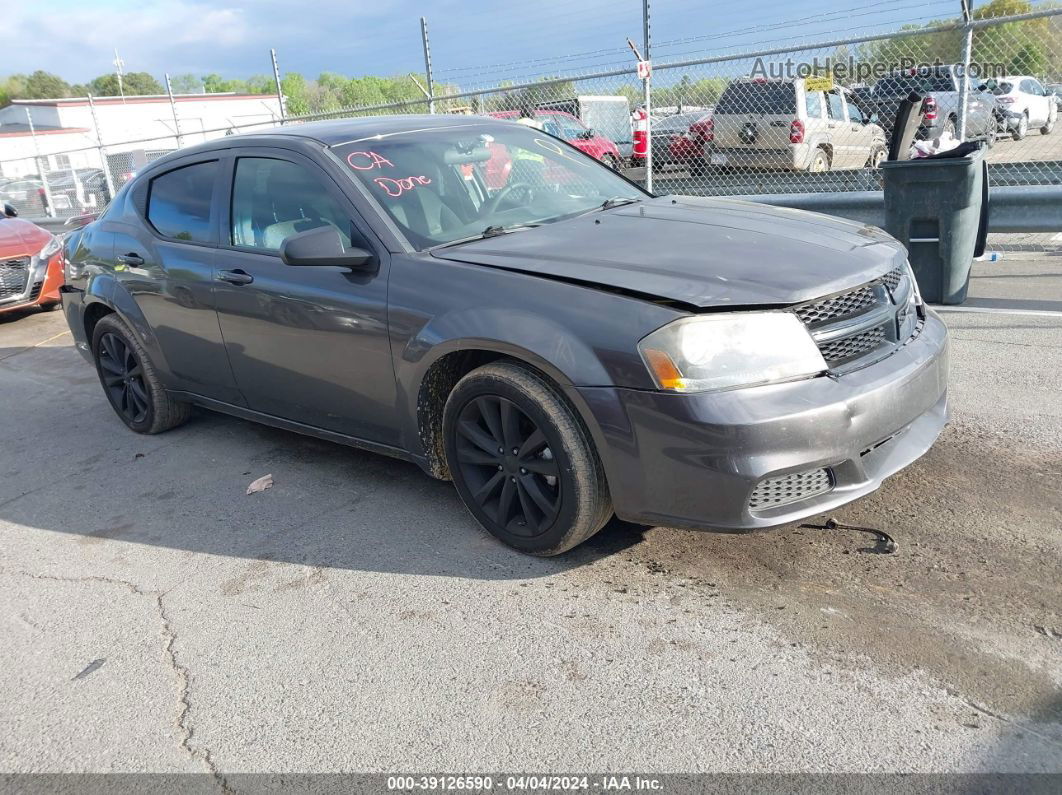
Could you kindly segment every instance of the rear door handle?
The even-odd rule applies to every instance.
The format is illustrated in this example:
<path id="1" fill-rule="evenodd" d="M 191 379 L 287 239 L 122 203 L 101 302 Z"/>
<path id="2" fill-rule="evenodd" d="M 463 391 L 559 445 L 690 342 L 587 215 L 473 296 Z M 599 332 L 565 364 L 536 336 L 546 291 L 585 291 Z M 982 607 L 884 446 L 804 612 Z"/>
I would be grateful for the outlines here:
<path id="1" fill-rule="evenodd" d="M 226 282 L 235 285 L 244 285 L 252 283 L 255 280 L 253 276 L 240 269 L 233 270 L 223 270 L 218 272 L 215 278 L 220 281 Z"/>
<path id="2" fill-rule="evenodd" d="M 117 261 L 122 264 L 132 266 L 139 266 L 144 264 L 145 262 L 144 258 L 134 252 L 131 252 L 124 255 L 117 256 Z"/>

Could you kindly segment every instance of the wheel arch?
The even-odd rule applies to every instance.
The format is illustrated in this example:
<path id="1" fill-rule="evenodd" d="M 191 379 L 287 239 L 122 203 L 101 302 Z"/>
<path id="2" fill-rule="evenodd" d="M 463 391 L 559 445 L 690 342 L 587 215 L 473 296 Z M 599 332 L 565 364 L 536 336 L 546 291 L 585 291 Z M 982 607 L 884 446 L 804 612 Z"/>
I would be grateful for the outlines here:
<path id="1" fill-rule="evenodd" d="M 451 479 L 445 456 L 442 429 L 443 413 L 448 399 L 456 384 L 468 373 L 487 364 L 502 361 L 514 362 L 531 369 L 553 386 L 588 430 L 598 450 L 604 441 L 589 409 L 567 375 L 554 364 L 532 350 L 510 343 L 486 339 L 460 339 L 434 348 L 429 361 L 425 362 L 410 394 L 414 398 L 409 420 L 413 427 L 406 438 L 415 439 L 418 450 L 413 451 L 429 474 L 441 480 Z"/>

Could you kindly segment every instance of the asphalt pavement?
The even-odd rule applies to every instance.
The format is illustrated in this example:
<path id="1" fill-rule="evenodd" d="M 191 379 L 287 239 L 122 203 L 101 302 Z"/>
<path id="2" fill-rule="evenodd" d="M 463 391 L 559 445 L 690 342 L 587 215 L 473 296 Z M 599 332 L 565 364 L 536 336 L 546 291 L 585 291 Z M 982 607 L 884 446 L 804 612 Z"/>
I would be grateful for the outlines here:
<path id="1" fill-rule="evenodd" d="M 234 772 L 273 771 L 1062 771 L 1062 255 L 1006 253 L 1000 262 L 976 264 L 970 305 L 943 314 L 952 332 L 952 422 L 931 452 L 872 496 L 832 514 L 839 521 L 885 529 L 899 541 L 895 555 L 876 554 L 869 535 L 792 526 L 744 536 L 611 524 L 586 545 L 558 559 L 539 560 L 510 551 L 477 529 L 449 484 L 431 481 L 416 466 L 206 412 L 173 432 L 153 437 L 134 436 L 111 414 L 92 368 L 73 349 L 60 312 L 0 317 L 0 629 L 2 639 L 0 771 L 207 772 L 238 792 Z M 272 473 L 273 488 L 247 496 L 249 482 Z"/>

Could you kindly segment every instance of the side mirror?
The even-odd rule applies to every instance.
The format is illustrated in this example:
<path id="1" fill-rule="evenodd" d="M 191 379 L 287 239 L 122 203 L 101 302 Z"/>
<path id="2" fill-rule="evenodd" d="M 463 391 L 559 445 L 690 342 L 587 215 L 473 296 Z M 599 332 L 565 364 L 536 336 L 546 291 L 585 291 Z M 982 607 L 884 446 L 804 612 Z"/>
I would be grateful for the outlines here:
<path id="1" fill-rule="evenodd" d="M 977 89 L 980 92 L 984 92 L 989 90 L 989 86 L 986 84 L 980 84 Z"/>
<path id="2" fill-rule="evenodd" d="M 280 247 L 280 257 L 285 264 L 293 266 L 341 266 L 364 272 L 374 272 L 377 264 L 375 257 L 371 252 L 358 248 L 345 248 L 336 228 L 326 225 L 295 234 L 285 238 Z"/>
<path id="3" fill-rule="evenodd" d="M 3 208 L 4 213 L 5 217 L 14 218 L 18 216 L 18 212 L 15 207 L 8 203 L 4 203 Z"/>

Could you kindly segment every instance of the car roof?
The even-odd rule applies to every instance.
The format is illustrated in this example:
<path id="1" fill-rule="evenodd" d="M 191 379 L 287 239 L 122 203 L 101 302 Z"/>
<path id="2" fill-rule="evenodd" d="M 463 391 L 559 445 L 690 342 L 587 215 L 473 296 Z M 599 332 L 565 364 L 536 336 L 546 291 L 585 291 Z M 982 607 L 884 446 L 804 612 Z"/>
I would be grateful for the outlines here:
<path id="1" fill-rule="evenodd" d="M 289 124 L 261 131 L 237 134 L 174 150 L 148 164 L 137 176 L 157 172 L 178 158 L 236 147 L 262 145 L 275 145 L 285 140 L 290 143 L 311 144 L 315 143 L 330 147 L 374 137 L 423 130 L 440 129 L 456 126 L 485 126 L 510 125 L 515 123 L 481 116 L 449 114 L 418 114 L 408 115 L 374 116 Z"/>
<path id="2" fill-rule="evenodd" d="M 363 117 L 290 124 L 259 133 L 245 133 L 228 140 L 243 141 L 253 137 L 295 136 L 314 140 L 327 146 L 331 146 L 374 136 L 461 125 L 478 124 L 488 125 L 496 124 L 497 120 L 474 116 L 442 114 L 418 114 Z"/>

